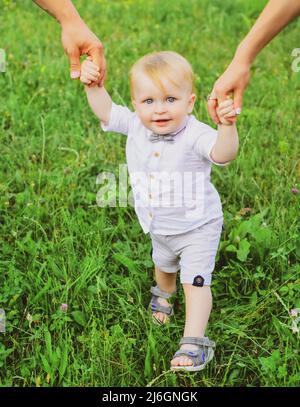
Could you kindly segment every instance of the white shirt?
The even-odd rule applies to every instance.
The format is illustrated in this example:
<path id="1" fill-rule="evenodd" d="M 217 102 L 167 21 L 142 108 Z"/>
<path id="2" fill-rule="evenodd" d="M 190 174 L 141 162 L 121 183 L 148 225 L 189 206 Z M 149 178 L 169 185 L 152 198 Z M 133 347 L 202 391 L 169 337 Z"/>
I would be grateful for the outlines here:
<path id="1" fill-rule="evenodd" d="M 150 232 L 157 234 L 170 235 L 184 233 L 198 227 L 214 218 L 223 217 L 220 196 L 210 180 L 211 164 L 214 163 L 222 166 L 227 164 L 215 163 L 210 156 L 210 152 L 216 141 L 218 133 L 211 127 L 197 120 L 193 115 L 189 116 L 186 127 L 183 131 L 175 135 L 173 142 L 162 141 L 150 142 L 151 131 L 144 126 L 136 113 L 131 111 L 126 107 L 117 105 L 113 102 L 108 125 L 101 124 L 103 131 L 113 131 L 127 135 L 126 154 L 129 175 L 133 193 L 135 210 L 144 233 Z"/>

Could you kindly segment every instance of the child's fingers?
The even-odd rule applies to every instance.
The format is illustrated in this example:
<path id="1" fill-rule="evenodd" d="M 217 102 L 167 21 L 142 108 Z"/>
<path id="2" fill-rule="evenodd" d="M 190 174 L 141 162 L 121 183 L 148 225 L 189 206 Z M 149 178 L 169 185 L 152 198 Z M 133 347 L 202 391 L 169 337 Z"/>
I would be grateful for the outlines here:
<path id="1" fill-rule="evenodd" d="M 85 71 L 82 74 L 83 76 L 89 80 L 94 81 L 98 80 L 99 78 L 99 74 L 97 73 Z"/>
<path id="2" fill-rule="evenodd" d="M 99 77 L 99 73 L 95 71 L 91 70 L 86 67 L 85 67 L 81 69 L 81 75 L 86 76 L 84 77 L 89 77 L 94 80 L 98 79 Z"/>
<path id="3" fill-rule="evenodd" d="M 82 65 L 85 67 L 87 67 L 91 70 L 93 70 L 99 72 L 99 67 L 93 62 L 89 59 L 86 59 L 83 63 Z"/>
<path id="4" fill-rule="evenodd" d="M 223 116 L 223 117 L 227 118 L 231 117 L 235 117 L 236 116 L 236 112 L 235 109 L 233 109 L 228 113 Z"/>
<path id="5" fill-rule="evenodd" d="M 221 122 L 223 123 L 221 124 L 229 125 L 234 124 L 232 123 L 236 122 L 236 117 L 232 118 L 234 117 L 226 118 L 228 117 L 222 117 Z"/>
<path id="6" fill-rule="evenodd" d="M 92 80 L 98 80 L 100 75 L 100 73 L 95 69 L 95 65 L 92 65 L 85 63 L 83 65 L 82 63 L 81 71 L 82 75 L 91 79 Z"/>
<path id="7" fill-rule="evenodd" d="M 227 99 L 219 103 L 218 108 L 221 109 L 228 107 L 228 106 L 233 105 L 233 100 L 231 99 Z"/>
<path id="8" fill-rule="evenodd" d="M 85 67 L 84 70 L 85 74 L 88 76 L 92 76 L 97 79 L 100 77 L 100 73 L 99 72 L 94 70 L 94 69 L 89 67 Z"/>
<path id="9" fill-rule="evenodd" d="M 217 114 L 221 116 L 223 116 L 227 114 L 233 110 L 234 110 L 234 105 L 231 103 L 229 106 L 220 108 L 217 109 Z"/>
<path id="10" fill-rule="evenodd" d="M 87 85 L 89 85 L 92 81 L 85 76 L 83 75 L 81 75 L 80 80 L 81 82 Z"/>
<path id="11" fill-rule="evenodd" d="M 86 64 L 82 66 L 81 71 L 84 76 L 89 77 L 90 77 L 91 80 L 93 80 L 97 81 L 99 79 L 100 75 L 100 73 L 94 68 L 96 67 Z"/>

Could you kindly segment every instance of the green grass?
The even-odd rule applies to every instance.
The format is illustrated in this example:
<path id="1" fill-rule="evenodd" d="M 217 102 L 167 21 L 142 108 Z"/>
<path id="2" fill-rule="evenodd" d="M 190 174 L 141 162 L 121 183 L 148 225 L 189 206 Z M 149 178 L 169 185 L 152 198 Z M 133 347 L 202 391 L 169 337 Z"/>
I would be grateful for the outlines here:
<path id="1" fill-rule="evenodd" d="M 296 386 L 300 383 L 299 354 L 299 334 L 292 332 L 293 318 L 289 314 L 289 309 L 300 308 L 299 195 L 291 194 L 291 189 L 300 185 L 300 73 L 292 72 L 292 49 L 299 47 L 300 20 L 294 22 L 263 51 L 254 64 L 251 83 L 245 95 L 243 113 L 239 119 L 240 149 L 238 158 L 227 168 L 213 168 L 213 181 L 220 194 L 224 209 L 225 223 L 212 286 L 214 305 L 206 335 L 217 342 L 216 356 L 207 369 L 196 374 L 173 373 L 169 371 L 169 363 L 183 333 L 184 323 L 184 296 L 178 279 L 179 292 L 173 325 L 161 329 L 152 325 L 146 312 L 150 297 L 150 288 L 154 281 L 149 237 L 143 234 L 132 208 L 99 208 L 96 204 L 96 176 L 104 170 L 118 174 L 118 165 L 125 162 L 125 138 L 119 135 L 102 133 L 86 102 L 81 84 L 69 81 L 67 60 L 62 51 L 57 23 L 28 0 L 21 2 L 2 0 L 0 4 L 0 48 L 7 50 L 7 73 L 0 73 L 0 135 L 1 139 L 0 172 L 1 231 L 0 264 L 0 307 L 6 311 L 7 323 L 6 333 L 0 333 L 0 386 L 174 386 Z M 256 19 L 266 1 L 194 0 L 159 1 L 153 0 L 96 0 L 90 1 L 76 0 L 75 3 L 85 20 L 105 44 L 108 67 L 107 87 L 117 103 L 130 103 L 127 74 L 132 62 L 149 51 L 171 49 L 182 53 L 192 64 L 197 75 L 198 100 L 193 114 L 202 121 L 212 124 L 207 114 L 204 97 L 229 62 L 236 46 Z M 237 213 L 247 206 L 253 210 L 243 216 Z M 66 313 L 60 311 L 61 302 L 69 305 Z"/>

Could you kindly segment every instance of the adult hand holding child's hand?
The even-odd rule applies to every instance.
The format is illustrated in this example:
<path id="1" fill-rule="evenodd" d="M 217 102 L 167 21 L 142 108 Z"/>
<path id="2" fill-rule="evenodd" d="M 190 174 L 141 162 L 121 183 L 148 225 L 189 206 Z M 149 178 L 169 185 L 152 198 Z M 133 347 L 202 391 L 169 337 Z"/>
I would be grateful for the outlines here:
<path id="1" fill-rule="evenodd" d="M 217 111 L 218 105 L 225 99 L 228 94 L 232 94 L 234 102 L 235 109 L 233 115 L 231 119 L 231 123 L 236 122 L 237 118 L 233 116 L 240 115 L 242 106 L 243 96 L 244 91 L 248 84 L 250 77 L 250 65 L 238 63 L 237 64 L 234 60 L 223 74 L 215 83 L 207 102 L 208 111 L 211 117 L 215 123 L 219 123 Z M 214 95 L 213 97 L 210 95 Z"/>
<path id="2" fill-rule="evenodd" d="M 78 25 L 72 24 L 66 24 L 62 25 L 62 41 L 64 49 L 68 56 L 70 61 L 71 71 L 71 75 L 74 79 L 80 76 L 81 69 L 80 62 L 80 55 L 88 55 L 91 60 L 93 59 L 100 68 L 98 70 L 100 73 L 92 85 L 99 84 L 103 87 L 106 73 L 106 66 L 103 49 L 103 45 L 84 23 L 76 23 L 81 25 L 80 30 Z"/>
<path id="3" fill-rule="evenodd" d="M 234 103 L 233 99 L 229 98 L 220 102 L 216 110 L 217 115 L 220 122 L 220 124 L 228 125 L 232 125 L 236 120 L 235 116 L 236 112 L 234 107 Z"/>
<path id="4" fill-rule="evenodd" d="M 80 81 L 86 85 L 92 86 L 93 84 L 94 83 L 98 81 L 100 77 L 100 68 L 93 62 L 91 57 L 88 57 L 82 64 L 81 68 L 81 72 Z"/>

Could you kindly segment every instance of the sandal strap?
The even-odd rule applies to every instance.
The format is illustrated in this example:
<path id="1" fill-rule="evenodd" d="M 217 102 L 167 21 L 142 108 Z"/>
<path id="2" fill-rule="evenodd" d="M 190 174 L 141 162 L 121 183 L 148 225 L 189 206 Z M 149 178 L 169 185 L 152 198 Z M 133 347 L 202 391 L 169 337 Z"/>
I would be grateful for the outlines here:
<path id="1" fill-rule="evenodd" d="M 173 359 L 177 357 L 182 355 L 186 356 L 192 360 L 193 366 L 197 366 L 204 365 L 211 359 L 214 353 L 213 349 L 211 349 L 215 347 L 215 342 L 211 341 L 206 337 L 201 338 L 197 337 L 183 337 L 180 342 L 180 345 L 185 344 L 190 344 L 199 345 L 199 348 L 194 350 L 191 349 L 179 350 L 174 354 Z"/>
<path id="2" fill-rule="evenodd" d="M 210 338 L 206 337 L 201 338 L 197 337 L 183 337 L 180 341 L 180 345 L 185 344 L 189 344 L 200 345 L 214 348 L 215 346 L 215 342 L 208 339 Z"/>
<path id="3" fill-rule="evenodd" d="M 201 348 L 197 349 L 199 350 L 179 350 L 174 354 L 173 359 L 177 357 L 182 355 L 187 357 L 192 360 L 193 364 L 193 366 L 198 366 L 205 363 L 206 359 L 207 359 L 207 355 L 203 349 Z"/>
<path id="4" fill-rule="evenodd" d="M 202 355 L 203 350 L 199 348 L 198 350 L 180 350 L 176 351 L 173 357 L 174 358 L 175 358 L 182 355 L 187 356 L 190 358 L 197 358 L 201 355 Z"/>
<path id="5" fill-rule="evenodd" d="M 175 291 L 172 293 L 168 293 L 164 291 L 163 291 L 157 286 L 154 287 L 150 287 L 152 288 L 150 290 L 152 294 L 158 297 L 160 297 L 166 299 L 170 298 L 173 295 L 177 292 L 176 288 Z"/>
<path id="6" fill-rule="evenodd" d="M 171 304 L 168 306 L 164 306 L 158 303 L 158 298 L 157 296 L 153 296 L 150 303 L 152 312 L 162 312 L 168 315 L 173 315 L 173 307 Z"/>

